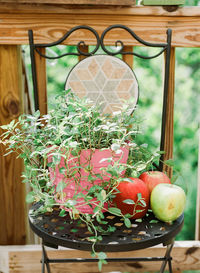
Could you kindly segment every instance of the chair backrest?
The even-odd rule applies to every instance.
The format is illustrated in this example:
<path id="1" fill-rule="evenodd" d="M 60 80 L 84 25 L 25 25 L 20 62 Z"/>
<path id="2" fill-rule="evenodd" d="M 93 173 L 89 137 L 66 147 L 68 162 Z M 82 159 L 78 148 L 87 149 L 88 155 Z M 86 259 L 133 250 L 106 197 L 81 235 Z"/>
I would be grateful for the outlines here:
<path id="1" fill-rule="evenodd" d="M 118 25 L 112 25 L 106 28 L 100 36 L 94 28 L 87 26 L 77 26 L 66 32 L 64 36 L 55 42 L 44 44 L 40 44 L 34 43 L 33 31 L 29 29 L 29 38 L 31 61 L 35 106 L 35 110 L 39 110 L 38 87 L 38 75 L 36 72 L 36 66 L 35 57 L 38 53 L 42 58 L 49 59 L 55 59 L 70 55 L 79 56 L 83 56 L 85 59 L 80 62 L 71 72 L 68 77 L 65 84 L 65 89 L 69 88 L 80 96 L 89 95 L 89 97 L 96 98 L 97 104 L 101 99 L 105 100 L 104 109 L 105 112 L 110 112 L 115 110 L 115 106 L 120 103 L 121 99 L 130 98 L 130 96 L 134 98 L 132 109 L 133 111 L 138 100 L 138 84 L 134 72 L 130 73 L 131 68 L 127 66 L 124 62 L 115 56 L 119 55 L 133 55 L 143 59 L 153 59 L 165 52 L 165 61 L 164 78 L 163 93 L 162 116 L 161 129 L 160 150 L 164 151 L 167 108 L 170 66 L 171 37 L 172 31 L 168 28 L 166 35 L 166 43 L 152 43 L 145 41 L 136 35 L 134 31 L 126 26 L 117 24 Z M 61 44 L 74 32 L 86 30 L 96 37 L 96 44 L 90 52 L 83 50 L 86 45 L 84 41 L 79 41 L 76 46 L 78 52 L 68 52 L 58 56 L 49 56 L 41 50 L 43 49 Z M 149 47 L 160 48 L 159 52 L 151 56 L 144 56 L 131 51 L 126 51 L 126 47 L 122 41 L 118 39 L 115 44 L 117 49 L 114 51 L 109 48 L 104 44 L 107 36 L 112 31 L 119 30 L 119 29 L 127 32 L 140 44 Z M 160 171 L 163 169 L 163 155 L 161 155 L 159 166 Z M 112 107 L 109 108 L 107 104 L 108 100 Z M 101 54 L 97 52 L 101 48 Z M 81 84 L 81 78 L 85 82 Z M 103 64 L 107 63 L 106 69 Z M 104 56 L 101 56 L 103 51 Z M 127 95 L 124 94 L 126 90 Z"/>

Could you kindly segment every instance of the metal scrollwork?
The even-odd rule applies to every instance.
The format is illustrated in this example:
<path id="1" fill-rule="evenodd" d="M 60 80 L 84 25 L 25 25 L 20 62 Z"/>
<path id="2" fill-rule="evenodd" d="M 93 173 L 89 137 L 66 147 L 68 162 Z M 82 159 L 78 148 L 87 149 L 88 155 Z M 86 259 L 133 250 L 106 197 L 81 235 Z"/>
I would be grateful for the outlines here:
<path id="1" fill-rule="evenodd" d="M 47 59 L 56 59 L 71 55 L 78 56 L 82 55 L 86 56 L 90 56 L 96 53 L 96 52 L 99 48 L 100 44 L 100 39 L 98 34 L 92 27 L 81 25 L 83 26 L 77 26 L 73 28 L 65 34 L 65 35 L 55 42 L 50 43 L 46 44 L 34 44 L 33 41 L 33 33 L 30 29 L 29 34 L 29 38 L 30 42 L 32 39 L 32 46 L 33 46 L 35 51 L 41 56 Z M 60 55 L 54 56 L 49 56 L 40 52 L 39 48 L 43 48 L 52 47 L 61 44 L 74 32 L 78 30 L 87 30 L 89 31 L 95 36 L 96 40 L 96 45 L 94 49 L 90 52 L 83 52 L 81 49 L 82 46 L 87 46 L 85 42 L 83 41 L 78 42 L 77 46 L 76 44 L 77 52 L 69 52 Z"/>
<path id="2" fill-rule="evenodd" d="M 48 59 L 56 59 L 71 55 L 78 56 L 82 55 L 85 56 L 90 56 L 95 54 L 99 48 L 101 45 L 101 47 L 106 54 L 114 56 L 120 54 L 125 55 L 125 54 L 129 55 L 133 55 L 144 59 L 150 59 L 155 58 L 162 54 L 166 49 L 168 45 L 167 43 L 152 43 L 145 41 L 138 36 L 137 35 L 137 34 L 128 27 L 120 24 L 116 24 L 116 25 L 109 26 L 109 27 L 105 29 L 100 37 L 96 30 L 91 27 L 83 25 L 79 26 L 77 26 L 68 31 L 65 35 L 55 42 L 50 43 L 46 44 L 34 44 L 33 37 L 33 33 L 31 29 L 29 32 L 29 40 L 33 42 L 30 44 L 37 53 L 41 56 Z M 52 47 L 60 44 L 68 38 L 73 32 L 77 31 L 78 30 L 87 30 L 89 31 L 95 36 L 96 40 L 96 45 L 94 49 L 90 52 L 85 52 L 81 49 L 86 45 L 85 41 L 80 41 L 76 46 L 77 52 L 69 52 L 59 55 L 55 56 L 51 56 L 41 53 L 39 49 L 40 48 Z M 162 49 L 157 53 L 155 55 L 147 56 L 142 55 L 135 52 L 132 52 L 124 51 L 125 46 L 124 45 L 123 41 L 119 40 L 115 41 L 115 45 L 116 49 L 114 52 L 109 48 L 105 46 L 104 39 L 105 41 L 105 37 L 111 30 L 115 30 L 113 29 L 122 29 L 126 31 L 136 40 L 141 44 L 142 44 L 149 47 L 158 47 Z"/>
<path id="3" fill-rule="evenodd" d="M 129 55 L 133 55 L 144 59 L 151 59 L 157 57 L 163 53 L 166 49 L 168 45 L 167 43 L 159 43 L 161 44 L 154 43 L 150 43 L 145 41 L 135 34 L 136 33 L 126 26 L 118 24 L 116 25 L 114 25 L 110 26 L 104 30 L 101 36 L 100 40 L 101 46 L 105 53 L 106 53 L 113 56 L 119 54 L 125 55 L 125 54 Z M 106 34 L 112 30 L 114 29 L 122 29 L 126 31 L 136 40 L 141 44 L 142 44 L 149 47 L 159 47 L 163 48 L 156 54 L 151 56 L 145 56 L 134 52 L 130 52 L 124 51 L 124 44 L 121 40 L 117 40 L 115 43 L 115 47 L 118 47 L 120 44 L 120 49 L 119 49 L 114 52 L 113 53 L 110 49 L 106 48 L 104 41 Z"/>

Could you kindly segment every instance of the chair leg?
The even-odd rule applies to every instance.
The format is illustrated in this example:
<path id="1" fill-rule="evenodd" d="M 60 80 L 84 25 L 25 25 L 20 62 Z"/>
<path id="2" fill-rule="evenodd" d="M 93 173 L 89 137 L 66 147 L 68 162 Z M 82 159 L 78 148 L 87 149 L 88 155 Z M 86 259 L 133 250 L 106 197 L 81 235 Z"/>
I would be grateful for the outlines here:
<path id="1" fill-rule="evenodd" d="M 172 261 L 171 253 L 173 246 L 173 241 L 171 244 L 167 245 L 166 251 L 163 262 L 162 261 L 161 267 L 159 273 L 164 273 L 167 263 L 169 268 L 169 273 L 172 273 L 172 266 L 171 259 Z M 42 243 L 42 273 L 45 273 L 45 268 L 47 269 L 47 273 L 51 273 L 49 262 L 48 256 L 46 251 L 45 248 L 44 243 Z"/>
<path id="2" fill-rule="evenodd" d="M 45 273 L 45 267 L 44 256 L 42 256 L 42 262 L 41 260 L 42 266 L 42 273 Z"/>
<path id="3" fill-rule="evenodd" d="M 163 273 L 168 262 L 169 269 L 169 273 L 172 273 L 172 269 L 171 260 L 172 259 L 170 254 L 171 254 L 172 249 L 173 247 L 173 243 L 172 243 L 168 245 L 167 246 L 166 252 L 164 258 L 165 256 L 165 259 L 162 264 L 160 269 L 159 273 Z"/>
<path id="4" fill-rule="evenodd" d="M 168 261 L 169 273 L 172 273 L 173 272 L 172 269 L 171 257 Z"/>
<path id="5" fill-rule="evenodd" d="M 47 254 L 43 243 L 42 246 L 42 273 L 45 273 L 45 266 L 46 264 L 47 272 L 47 273 L 51 273 L 50 268 L 50 267 Z"/>

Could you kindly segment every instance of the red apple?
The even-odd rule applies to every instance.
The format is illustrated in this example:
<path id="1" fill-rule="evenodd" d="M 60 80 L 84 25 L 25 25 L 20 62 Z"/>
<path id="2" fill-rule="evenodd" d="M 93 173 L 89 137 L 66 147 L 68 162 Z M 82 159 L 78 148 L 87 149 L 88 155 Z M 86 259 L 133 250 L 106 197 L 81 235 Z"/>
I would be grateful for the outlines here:
<path id="1" fill-rule="evenodd" d="M 116 193 L 116 197 L 114 198 L 113 203 L 121 210 L 122 214 L 130 214 L 133 216 L 130 218 L 135 219 L 142 218 L 146 213 L 149 207 L 150 192 L 149 192 L 148 188 L 143 181 L 138 178 L 130 178 L 125 181 L 120 182 L 117 188 L 118 192 Z"/>
<path id="2" fill-rule="evenodd" d="M 151 194 L 151 207 L 154 214 L 159 220 L 166 222 L 171 222 L 175 220 L 183 213 L 186 201 L 186 196 L 184 190 L 180 187 L 176 185 L 170 184 L 172 185 L 166 184 L 158 184 L 153 190 Z"/>
<path id="3" fill-rule="evenodd" d="M 146 184 L 149 189 L 150 193 L 151 193 L 155 186 L 159 184 L 164 183 L 171 184 L 171 182 L 169 178 L 164 172 L 156 171 L 149 171 L 141 174 L 139 178 L 140 179 Z"/>

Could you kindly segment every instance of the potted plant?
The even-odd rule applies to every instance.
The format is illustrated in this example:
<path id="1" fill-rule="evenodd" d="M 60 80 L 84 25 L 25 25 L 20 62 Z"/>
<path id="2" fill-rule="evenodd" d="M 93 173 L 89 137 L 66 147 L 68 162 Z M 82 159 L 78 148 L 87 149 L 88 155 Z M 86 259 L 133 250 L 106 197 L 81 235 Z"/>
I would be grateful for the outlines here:
<path id="1" fill-rule="evenodd" d="M 85 98 L 81 99 L 69 91 L 65 92 L 56 98 L 55 108 L 46 115 L 40 117 L 39 111 L 31 115 L 23 115 L 19 117 L 18 122 L 13 120 L 10 124 L 1 126 L 1 128 L 6 131 L 1 135 L 1 142 L 7 146 L 8 153 L 15 152 L 24 160 L 25 169 L 22 175 L 24 182 L 28 183 L 31 187 L 32 191 L 28 193 L 26 198 L 27 202 L 43 202 L 40 211 L 51 211 L 56 206 L 60 207 L 60 217 L 68 212 L 73 220 L 78 217 L 87 224 L 88 230 L 95 235 L 87 238 L 95 243 L 100 239 L 98 227 L 93 224 L 95 219 L 101 224 L 104 218 L 103 213 L 106 211 L 124 218 L 124 223 L 128 228 L 131 224 L 129 218 L 133 217 L 137 212 L 137 207 L 132 214 L 127 214 L 123 215 L 120 209 L 114 206 L 112 201 L 116 194 L 118 185 L 122 181 L 129 181 L 130 178 L 137 177 L 143 171 L 150 168 L 153 162 L 160 154 L 153 155 L 145 145 L 139 145 L 136 143 L 137 137 L 140 132 L 140 125 L 141 121 L 135 110 L 134 114 L 131 114 L 130 103 L 126 103 L 116 112 L 111 115 L 101 113 L 101 106 L 93 105 L 92 102 Z M 146 205 L 142 194 L 138 194 L 138 199 L 136 202 L 140 212 Z M 108 227 L 114 231 L 116 227 Z M 128 205 L 131 200 L 127 200 Z"/>

